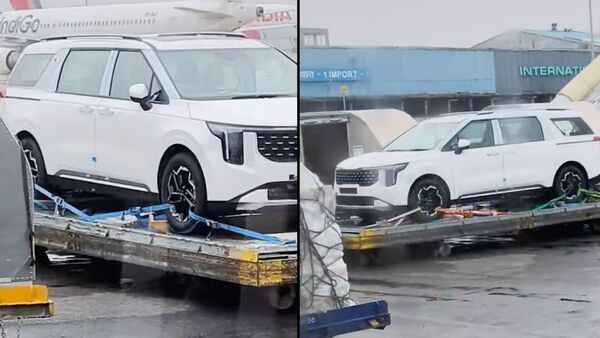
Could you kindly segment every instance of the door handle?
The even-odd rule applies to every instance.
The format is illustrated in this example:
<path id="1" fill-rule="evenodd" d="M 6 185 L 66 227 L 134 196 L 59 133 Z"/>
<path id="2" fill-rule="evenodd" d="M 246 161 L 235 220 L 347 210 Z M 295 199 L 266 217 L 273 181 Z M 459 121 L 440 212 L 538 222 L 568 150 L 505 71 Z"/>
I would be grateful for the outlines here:
<path id="1" fill-rule="evenodd" d="M 494 156 L 498 156 L 501 154 L 498 152 L 496 153 L 486 153 L 486 155 L 491 157 Z"/>
<path id="2" fill-rule="evenodd" d="M 103 108 L 99 110 L 99 114 L 103 116 L 113 116 L 115 112 L 109 108 Z"/>
<path id="3" fill-rule="evenodd" d="M 93 112 L 93 108 L 89 106 L 81 106 L 80 105 L 79 110 L 82 113 L 89 114 Z"/>

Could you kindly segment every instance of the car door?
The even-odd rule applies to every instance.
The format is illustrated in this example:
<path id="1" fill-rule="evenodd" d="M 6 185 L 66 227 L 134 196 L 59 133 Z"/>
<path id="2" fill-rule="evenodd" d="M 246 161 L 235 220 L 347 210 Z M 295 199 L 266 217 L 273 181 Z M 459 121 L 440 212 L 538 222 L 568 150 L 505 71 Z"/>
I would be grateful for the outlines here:
<path id="1" fill-rule="evenodd" d="M 110 50 L 71 50 L 66 57 L 61 69 L 57 85 L 56 92 L 47 94 L 42 100 L 43 104 L 41 109 L 46 112 L 44 119 L 43 133 L 40 137 L 44 154 L 47 160 L 50 173 L 66 178 L 86 180 L 95 171 L 94 144 L 95 112 L 101 100 L 100 93 L 110 54 Z"/>
<path id="2" fill-rule="evenodd" d="M 443 161 L 451 168 L 454 179 L 455 196 L 462 198 L 483 194 L 487 194 L 504 188 L 503 175 L 502 156 L 500 151 L 496 145 L 497 141 L 493 126 L 492 120 L 476 120 L 470 122 L 456 134 L 446 146 L 442 150 L 445 154 Z M 455 151 L 457 143 L 462 139 L 469 140 L 471 143 L 470 147 L 457 154 Z"/>
<path id="3" fill-rule="evenodd" d="M 501 148 L 504 159 L 504 166 L 506 185 L 508 189 L 533 189 L 542 185 L 549 166 L 547 162 L 555 149 L 551 143 L 545 139 L 542 127 L 539 120 L 534 116 L 524 116 L 526 117 L 503 118 L 498 120 L 501 139 Z"/>
<path id="4" fill-rule="evenodd" d="M 100 103 L 96 126 L 96 152 L 97 158 L 96 173 L 103 178 L 105 184 L 146 192 L 148 188 L 144 183 L 145 174 L 158 167 L 158 163 L 151 162 L 157 156 L 156 152 L 161 138 L 165 133 L 164 129 L 168 128 L 167 116 L 168 100 L 164 92 L 157 97 L 149 111 L 144 111 L 139 104 L 129 100 L 129 89 L 131 85 L 144 82 L 151 93 L 155 93 L 163 89 L 141 51 L 118 51 L 110 83 L 109 95 Z"/>

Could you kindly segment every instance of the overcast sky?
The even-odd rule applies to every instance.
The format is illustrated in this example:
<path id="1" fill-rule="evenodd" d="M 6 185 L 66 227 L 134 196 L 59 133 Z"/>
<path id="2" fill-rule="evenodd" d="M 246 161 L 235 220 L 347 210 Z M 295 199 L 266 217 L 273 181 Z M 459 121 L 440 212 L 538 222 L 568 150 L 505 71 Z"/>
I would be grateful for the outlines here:
<path id="1" fill-rule="evenodd" d="M 515 28 L 530 29 L 550 29 L 552 22 L 558 23 L 559 29 L 570 28 L 576 30 L 589 31 L 589 21 L 588 0 L 368 0 L 300 0 L 300 27 L 328 28 L 330 32 L 330 43 L 334 45 L 380 45 L 403 46 L 470 47 L 506 30 Z M 594 31 L 600 33 L 600 0 L 592 0 Z"/>

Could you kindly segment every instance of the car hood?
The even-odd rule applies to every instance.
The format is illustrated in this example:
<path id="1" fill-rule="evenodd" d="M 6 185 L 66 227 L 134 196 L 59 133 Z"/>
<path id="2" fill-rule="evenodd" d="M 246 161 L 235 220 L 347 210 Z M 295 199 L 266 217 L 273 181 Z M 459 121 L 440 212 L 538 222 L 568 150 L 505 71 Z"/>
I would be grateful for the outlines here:
<path id="1" fill-rule="evenodd" d="M 211 122 L 244 126 L 286 127 L 297 127 L 297 97 L 283 97 L 281 98 L 246 99 L 211 101 L 188 101 L 189 110 L 191 118 L 204 121 Z"/>
<path id="2" fill-rule="evenodd" d="M 416 160 L 420 160 L 433 155 L 434 151 L 404 151 L 402 152 L 377 152 L 369 153 L 347 159 L 338 164 L 337 168 L 344 169 L 351 169 L 368 168 L 386 166 L 415 161 Z"/>

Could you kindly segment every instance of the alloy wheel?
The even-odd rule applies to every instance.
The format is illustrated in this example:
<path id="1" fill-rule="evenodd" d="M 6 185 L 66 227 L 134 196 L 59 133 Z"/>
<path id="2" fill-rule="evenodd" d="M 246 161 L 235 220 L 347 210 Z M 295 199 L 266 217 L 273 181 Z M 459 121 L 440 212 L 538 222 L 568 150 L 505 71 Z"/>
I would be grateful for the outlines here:
<path id="1" fill-rule="evenodd" d="M 419 190 L 417 197 L 417 204 L 421 209 L 421 213 L 424 213 L 428 216 L 432 216 L 437 213 L 436 208 L 441 207 L 443 203 L 443 199 L 439 190 L 438 187 L 430 185 L 431 186 L 424 187 Z"/>
<path id="2" fill-rule="evenodd" d="M 39 176 L 39 167 L 37 161 L 34 157 L 31 150 L 27 149 L 24 149 L 23 151 L 25 155 L 27 161 L 30 167 L 31 171 L 32 178 L 34 183 L 37 183 L 37 180 Z"/>
<path id="3" fill-rule="evenodd" d="M 567 199 L 572 199 L 577 197 L 582 186 L 583 181 L 579 175 L 571 171 L 565 173 L 560 182 L 560 189 Z"/>
<path id="4" fill-rule="evenodd" d="M 174 206 L 173 216 L 182 222 L 188 222 L 190 209 L 194 207 L 196 203 L 196 190 L 193 177 L 190 170 L 184 166 L 179 166 L 179 169 L 174 170 L 169 174 L 167 184 L 168 191 L 167 202 Z"/>

